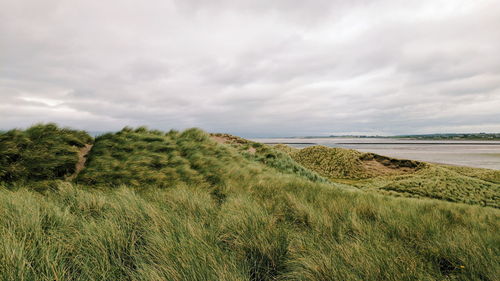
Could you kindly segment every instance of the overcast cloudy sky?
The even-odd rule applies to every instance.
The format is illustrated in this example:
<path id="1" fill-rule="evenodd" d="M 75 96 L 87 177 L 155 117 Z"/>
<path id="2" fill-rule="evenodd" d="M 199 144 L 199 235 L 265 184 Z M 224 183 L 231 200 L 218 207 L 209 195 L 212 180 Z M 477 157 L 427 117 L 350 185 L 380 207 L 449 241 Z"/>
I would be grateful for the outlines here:
<path id="1" fill-rule="evenodd" d="M 350 0 L 245 0 L 14 0 L 0 0 L 0 128 L 5 129 L 52 121 L 67 126 L 95 131 L 114 130 L 127 126 L 145 125 L 160 129 L 199 127 L 208 131 L 227 132 L 247 136 L 317 135 L 346 133 L 391 134 L 449 132 L 500 132 L 500 0 Z"/>

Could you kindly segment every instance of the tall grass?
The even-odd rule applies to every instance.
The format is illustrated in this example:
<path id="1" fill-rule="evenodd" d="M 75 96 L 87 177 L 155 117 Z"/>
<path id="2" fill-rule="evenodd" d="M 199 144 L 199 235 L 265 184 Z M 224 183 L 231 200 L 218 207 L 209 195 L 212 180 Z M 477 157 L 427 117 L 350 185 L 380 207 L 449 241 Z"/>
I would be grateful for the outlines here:
<path id="1" fill-rule="evenodd" d="M 303 167 L 295 172 L 293 167 L 301 167 L 283 152 L 278 153 L 272 148 L 255 146 L 255 151 L 215 142 L 205 133 L 196 129 L 166 132 L 126 128 L 118 133 L 104 135 L 96 139 L 86 167 L 74 182 L 46 180 L 52 188 L 36 193 L 37 186 L 46 182 L 34 181 L 24 184 L 5 182 L 0 184 L 0 280 L 312 280 L 497 280 L 500 275 L 500 210 L 428 199 L 397 198 L 342 188 L 337 184 L 313 178 L 314 173 Z"/>
<path id="2" fill-rule="evenodd" d="M 500 239 L 497 234 L 500 218 L 498 210 L 443 202 L 411 199 L 398 199 L 357 192 L 351 192 L 286 176 L 268 175 L 252 180 L 242 187 L 232 186 L 226 190 L 226 199 L 221 202 L 211 194 L 210 190 L 192 186 L 181 185 L 165 189 L 146 189 L 139 192 L 125 186 L 105 191 L 90 190 L 67 183 L 60 183 L 57 191 L 51 191 L 43 195 L 24 189 L 0 192 L 0 279 L 7 280 L 444 280 L 496 280 L 499 273 Z"/>

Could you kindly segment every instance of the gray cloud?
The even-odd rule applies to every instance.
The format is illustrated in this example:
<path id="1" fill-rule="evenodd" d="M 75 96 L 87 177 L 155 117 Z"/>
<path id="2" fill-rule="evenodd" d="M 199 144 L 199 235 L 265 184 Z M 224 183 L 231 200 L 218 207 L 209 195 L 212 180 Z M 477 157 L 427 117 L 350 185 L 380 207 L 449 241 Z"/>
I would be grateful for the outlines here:
<path id="1" fill-rule="evenodd" d="M 465 131 L 500 131 L 500 38 L 497 30 L 500 25 L 500 4 L 495 0 L 472 1 L 443 0 L 407 1 L 386 0 L 330 1 L 232 1 L 226 0 L 208 1 L 190 0 L 152 1 L 124 0 L 100 1 L 20 0 L 0 3 L 0 128 L 24 127 L 37 122 L 53 122 L 94 131 L 119 129 L 124 126 L 148 125 L 160 129 L 199 127 L 209 130 L 248 135 L 300 135 L 360 132 L 390 134 Z"/>

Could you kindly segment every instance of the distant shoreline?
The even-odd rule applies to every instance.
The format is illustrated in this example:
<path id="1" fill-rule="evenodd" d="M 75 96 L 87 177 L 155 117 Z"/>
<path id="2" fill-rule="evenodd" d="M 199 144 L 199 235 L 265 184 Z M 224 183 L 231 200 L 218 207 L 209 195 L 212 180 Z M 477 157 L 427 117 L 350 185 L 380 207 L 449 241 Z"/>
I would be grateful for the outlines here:
<path id="1" fill-rule="evenodd" d="M 334 144 L 343 145 L 487 145 L 485 146 L 492 145 L 500 145 L 498 142 L 493 143 L 485 141 L 483 142 L 425 142 L 419 143 L 421 142 L 372 142 L 339 142 Z M 299 145 L 320 145 L 319 143 L 305 142 L 261 142 L 264 144 L 283 144 L 292 145 L 294 144 Z"/>
<path id="2" fill-rule="evenodd" d="M 348 145 L 500 145 L 500 143 L 489 143 L 485 141 L 486 142 L 473 142 L 475 143 L 469 142 L 427 142 L 423 143 L 417 142 L 387 142 L 367 143 L 355 142 L 337 143 L 335 144 Z"/>

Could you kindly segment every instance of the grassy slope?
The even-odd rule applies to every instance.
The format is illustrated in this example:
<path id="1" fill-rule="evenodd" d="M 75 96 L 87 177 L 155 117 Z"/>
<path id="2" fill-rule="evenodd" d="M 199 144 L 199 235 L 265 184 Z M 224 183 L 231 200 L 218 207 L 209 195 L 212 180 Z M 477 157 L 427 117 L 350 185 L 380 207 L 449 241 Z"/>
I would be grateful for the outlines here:
<path id="1" fill-rule="evenodd" d="M 248 140 L 235 136 L 227 134 L 210 134 L 211 138 L 219 142 L 230 146 L 234 148 L 248 160 L 259 162 L 269 167 L 271 167 L 282 173 L 296 175 L 310 180 L 314 182 L 327 182 L 326 178 L 322 177 L 316 172 L 301 165 L 291 158 L 289 154 L 279 149 L 275 149 L 270 146 Z"/>
<path id="2" fill-rule="evenodd" d="M 500 208 L 500 184 L 493 183 L 465 175 L 447 168 L 435 165 L 432 165 L 427 168 L 410 175 L 393 177 L 389 179 L 380 186 L 383 190 L 393 191 L 404 194 L 427 197 L 456 202 L 462 202 L 470 204 L 475 204 Z M 377 185 L 377 179 L 372 182 L 373 187 Z"/>
<path id="3" fill-rule="evenodd" d="M 500 274 L 500 238 L 497 234 L 500 227 L 500 212 L 496 209 L 430 200 L 399 198 L 346 190 L 327 182 L 310 180 L 311 174 L 294 175 L 288 168 L 297 165 L 284 158 L 280 161 L 267 161 L 264 153 L 216 143 L 200 130 L 166 133 L 126 129 L 120 133 L 97 138 L 86 168 L 77 179 L 80 185 L 61 181 L 53 182 L 56 188 L 43 193 L 35 192 L 30 188 L 0 189 L 0 280 L 444 280 L 495 280 Z M 175 173 L 161 165 L 173 161 L 180 170 Z"/>
<path id="4" fill-rule="evenodd" d="M 449 166 L 441 165 L 444 167 L 448 169 L 459 173 L 463 175 L 494 183 L 500 184 L 500 171 L 496 170 L 486 169 L 475 168 L 456 166 Z"/>
<path id="5" fill-rule="evenodd" d="M 394 159 L 370 153 L 364 153 L 353 150 L 338 148 L 330 148 L 322 146 L 314 146 L 302 149 L 293 149 L 278 145 L 276 148 L 287 152 L 294 160 L 308 168 L 333 181 L 347 182 L 361 188 L 393 195 L 432 198 L 455 202 L 460 202 L 500 208 L 500 171 L 481 169 L 430 164 L 416 161 Z"/>

